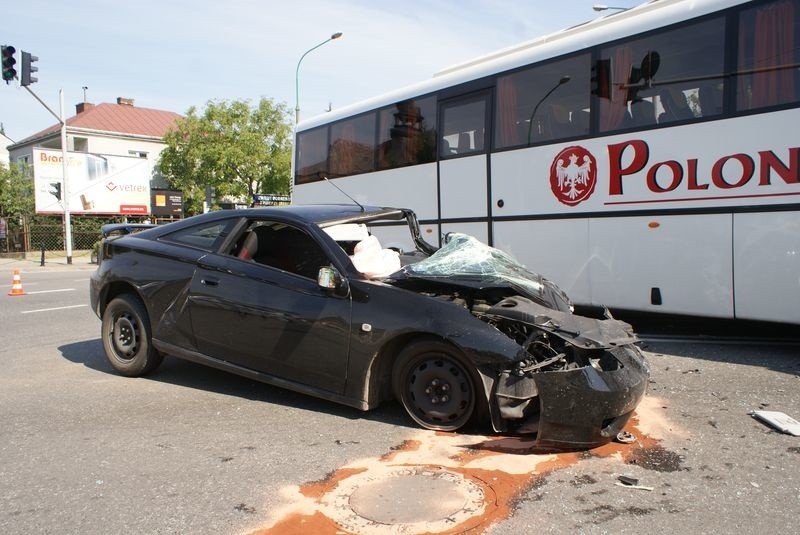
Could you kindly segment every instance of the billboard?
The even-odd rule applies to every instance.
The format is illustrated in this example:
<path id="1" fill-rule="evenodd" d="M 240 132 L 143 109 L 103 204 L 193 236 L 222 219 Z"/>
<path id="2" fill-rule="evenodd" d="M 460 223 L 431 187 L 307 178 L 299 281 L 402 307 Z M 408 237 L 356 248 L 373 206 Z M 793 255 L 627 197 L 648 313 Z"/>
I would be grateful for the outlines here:
<path id="1" fill-rule="evenodd" d="M 152 198 L 151 203 L 152 215 L 156 217 L 174 217 L 183 218 L 183 195 L 181 191 L 175 190 L 165 190 L 151 189 Z"/>
<path id="2" fill-rule="evenodd" d="M 77 152 L 67 152 L 67 172 L 69 192 L 69 208 L 71 213 L 80 214 L 148 215 L 150 211 L 150 179 L 152 175 L 152 165 L 148 159 L 136 157 L 105 155 Z M 36 213 L 60 213 L 64 211 L 64 194 L 62 156 L 61 151 L 34 148 L 33 152 Z"/>

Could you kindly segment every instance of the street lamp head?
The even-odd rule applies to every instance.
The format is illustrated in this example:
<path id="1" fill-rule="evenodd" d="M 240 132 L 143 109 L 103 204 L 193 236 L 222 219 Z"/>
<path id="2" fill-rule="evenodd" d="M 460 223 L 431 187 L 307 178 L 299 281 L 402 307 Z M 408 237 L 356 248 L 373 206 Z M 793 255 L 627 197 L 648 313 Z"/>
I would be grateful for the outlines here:
<path id="1" fill-rule="evenodd" d="M 566 83 L 570 81 L 571 80 L 571 76 L 567 75 L 565 75 L 559 80 L 558 84 L 561 85 Z"/>
<path id="2" fill-rule="evenodd" d="M 598 12 L 608 10 L 615 10 L 624 11 L 630 9 L 626 7 L 618 7 L 599 4 L 597 4 L 593 6 L 593 10 Z"/>
<path id="3" fill-rule="evenodd" d="M 337 39 L 339 38 L 343 35 L 342 32 L 337 32 L 331 35 L 331 37 L 332 41 L 333 39 Z"/>

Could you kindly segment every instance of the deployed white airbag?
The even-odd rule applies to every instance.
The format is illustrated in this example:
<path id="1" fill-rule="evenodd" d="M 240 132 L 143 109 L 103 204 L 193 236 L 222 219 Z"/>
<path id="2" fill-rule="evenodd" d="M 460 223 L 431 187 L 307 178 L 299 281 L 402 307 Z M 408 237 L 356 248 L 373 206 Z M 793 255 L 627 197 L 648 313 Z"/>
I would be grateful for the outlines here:
<path id="1" fill-rule="evenodd" d="M 354 249 L 354 254 L 350 257 L 353 264 L 357 270 L 369 278 L 379 278 L 384 277 L 399 270 L 401 266 L 399 255 L 396 251 L 382 248 L 376 236 L 370 236 L 358 242 Z"/>

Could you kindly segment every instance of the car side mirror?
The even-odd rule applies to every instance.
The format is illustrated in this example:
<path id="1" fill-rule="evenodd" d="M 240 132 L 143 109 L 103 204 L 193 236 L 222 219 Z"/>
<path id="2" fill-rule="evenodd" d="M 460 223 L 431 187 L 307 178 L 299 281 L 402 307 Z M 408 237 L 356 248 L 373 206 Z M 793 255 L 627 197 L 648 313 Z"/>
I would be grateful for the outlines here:
<path id="1" fill-rule="evenodd" d="M 327 266 L 319 268 L 317 281 L 320 288 L 332 291 L 333 292 L 338 295 L 346 295 L 348 290 L 347 282 L 343 278 L 337 269 L 331 266 Z"/>

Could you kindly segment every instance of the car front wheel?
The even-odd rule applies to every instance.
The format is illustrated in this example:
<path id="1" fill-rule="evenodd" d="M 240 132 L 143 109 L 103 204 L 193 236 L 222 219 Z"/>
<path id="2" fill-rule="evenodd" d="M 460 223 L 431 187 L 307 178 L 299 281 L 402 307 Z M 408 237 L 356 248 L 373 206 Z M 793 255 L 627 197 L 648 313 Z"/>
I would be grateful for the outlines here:
<path id="1" fill-rule="evenodd" d="M 125 376 L 138 376 L 147 374 L 156 368 L 163 360 L 163 356 L 152 346 L 150 326 L 148 316 L 143 304 L 137 297 L 129 294 L 124 294 L 113 299 L 107 306 L 103 315 L 101 328 L 103 345 L 107 358 L 116 371 Z"/>
<path id="2" fill-rule="evenodd" d="M 473 379 L 454 348 L 446 344 L 433 341 L 412 343 L 401 352 L 394 366 L 393 375 L 393 387 L 396 396 L 410 416 L 421 426 L 428 429 L 446 431 L 454 431 L 460 428 L 470 420 L 476 407 L 476 391 Z"/>

